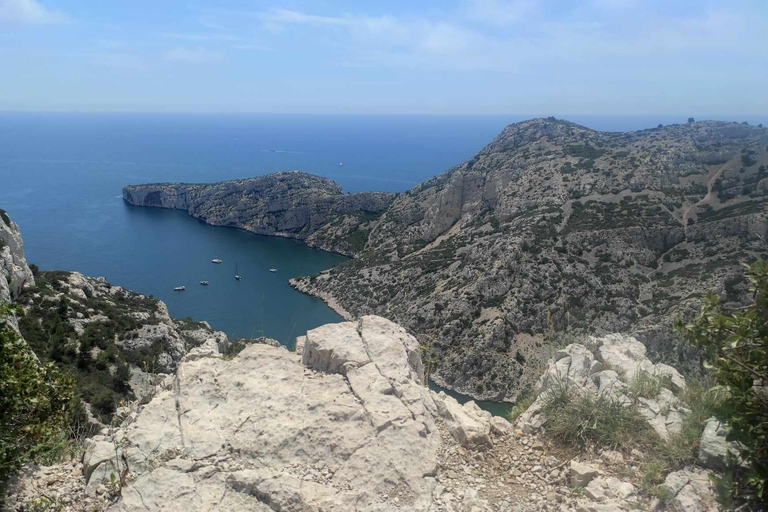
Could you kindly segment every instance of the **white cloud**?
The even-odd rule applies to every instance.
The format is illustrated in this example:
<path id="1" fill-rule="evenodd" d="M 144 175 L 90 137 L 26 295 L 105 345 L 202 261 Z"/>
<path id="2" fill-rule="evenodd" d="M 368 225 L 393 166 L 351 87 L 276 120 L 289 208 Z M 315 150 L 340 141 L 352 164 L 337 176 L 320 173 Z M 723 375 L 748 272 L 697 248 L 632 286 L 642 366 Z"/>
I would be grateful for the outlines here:
<path id="1" fill-rule="evenodd" d="M 66 16 L 59 12 L 50 10 L 34 0 L 0 0 L 0 24 L 23 25 L 46 24 L 62 23 L 67 20 Z"/>
<path id="2" fill-rule="evenodd" d="M 284 9 L 274 9 L 268 12 L 258 14 L 259 17 L 265 21 L 279 25 L 288 24 L 301 24 L 319 26 L 348 25 L 351 20 L 343 18 L 315 15 Z"/>
<path id="3" fill-rule="evenodd" d="M 463 0 L 459 8 L 438 16 L 422 17 L 405 15 L 327 14 L 277 8 L 258 12 L 229 12 L 230 19 L 258 18 L 263 30 L 275 33 L 290 31 L 304 37 L 293 40 L 328 46 L 329 64 L 347 67 L 404 67 L 416 69 L 449 69 L 516 72 L 531 68 L 576 66 L 580 70 L 592 66 L 597 73 L 604 68 L 607 58 L 622 64 L 621 55 L 634 56 L 638 65 L 651 69 L 669 61 L 712 49 L 737 48 L 753 48 L 767 41 L 767 34 L 759 32 L 758 25 L 744 23 L 750 17 L 748 7 L 714 10 L 705 6 L 672 15 L 665 9 L 635 0 L 590 0 L 575 8 L 548 12 L 548 4 L 540 0 Z"/>
<path id="4" fill-rule="evenodd" d="M 164 60 L 196 64 L 213 62 L 222 60 L 222 54 L 216 52 L 210 51 L 203 47 L 185 47 L 177 46 L 166 50 L 163 54 Z"/>

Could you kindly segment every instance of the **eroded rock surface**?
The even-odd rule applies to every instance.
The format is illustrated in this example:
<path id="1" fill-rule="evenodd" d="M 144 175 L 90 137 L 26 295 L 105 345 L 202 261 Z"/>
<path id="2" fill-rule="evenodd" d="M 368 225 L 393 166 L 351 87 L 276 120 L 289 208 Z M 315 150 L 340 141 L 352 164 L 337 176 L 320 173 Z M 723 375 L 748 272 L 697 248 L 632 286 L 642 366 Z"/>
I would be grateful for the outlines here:
<path id="1" fill-rule="evenodd" d="M 129 481 L 115 510 L 329 510 L 344 511 L 429 510 L 435 483 L 440 436 L 436 427 L 437 408 L 423 382 L 423 371 L 416 340 L 395 324 L 382 318 L 369 316 L 358 321 L 325 326 L 308 332 L 302 354 L 263 344 L 250 345 L 231 361 L 218 357 L 214 343 L 192 350 L 180 365 L 176 377 L 168 377 L 153 400 L 114 435 L 94 438 L 83 465 L 90 477 L 89 486 L 98 486 L 113 472 L 122 472 L 121 464 L 127 464 Z M 113 446 L 118 446 L 119 456 L 103 460 Z"/>
<path id="2" fill-rule="evenodd" d="M 4 210 L 0 210 L 0 304 L 15 300 L 21 293 L 25 286 L 34 286 L 34 278 L 26 260 L 23 245 L 23 241 L 18 227 L 10 218 Z M 10 324 L 12 328 L 17 329 L 17 324 L 15 318 L 11 318 Z"/>

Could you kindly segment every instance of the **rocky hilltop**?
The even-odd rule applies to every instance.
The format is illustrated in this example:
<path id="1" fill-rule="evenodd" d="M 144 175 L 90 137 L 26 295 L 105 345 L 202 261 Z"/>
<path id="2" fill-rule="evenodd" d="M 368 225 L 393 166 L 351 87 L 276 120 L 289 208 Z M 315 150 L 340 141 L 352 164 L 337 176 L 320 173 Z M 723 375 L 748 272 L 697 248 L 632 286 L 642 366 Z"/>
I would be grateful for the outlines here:
<path id="1" fill-rule="evenodd" d="M 254 178 L 210 184 L 167 184 L 131 185 L 123 189 L 124 200 L 133 205 L 177 209 L 186 211 L 192 216 L 213 225 L 238 227 L 257 234 L 289 237 L 305 240 L 325 225 L 325 235 L 307 241 L 311 245 L 345 254 L 354 254 L 357 249 L 355 232 L 360 224 L 381 213 L 391 204 L 395 194 L 380 192 L 343 193 L 341 187 L 329 179 L 297 171 L 285 171 Z M 332 227 L 326 226 L 335 221 Z"/>
<path id="2" fill-rule="evenodd" d="M 675 362 L 678 356 L 670 328 L 673 318 L 699 308 L 702 292 L 712 288 L 734 303 L 746 296 L 739 264 L 766 255 L 768 179 L 768 129 L 728 122 L 695 122 L 627 133 L 603 133 L 551 117 L 512 124 L 472 159 L 398 196 L 385 213 L 367 224 L 358 257 L 320 275 L 293 280 L 297 289 L 319 296 L 351 319 L 368 313 L 387 316 L 413 331 L 428 349 L 433 378 L 440 383 L 482 399 L 514 400 L 546 359 L 540 349 L 544 336 L 571 331 L 634 333 L 654 351 Z"/>

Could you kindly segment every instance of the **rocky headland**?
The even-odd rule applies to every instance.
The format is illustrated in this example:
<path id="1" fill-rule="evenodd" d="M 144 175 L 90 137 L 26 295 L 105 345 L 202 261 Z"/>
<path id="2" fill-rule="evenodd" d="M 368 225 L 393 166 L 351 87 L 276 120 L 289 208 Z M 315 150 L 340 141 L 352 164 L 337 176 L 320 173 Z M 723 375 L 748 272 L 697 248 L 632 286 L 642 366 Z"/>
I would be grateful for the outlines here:
<path id="1" fill-rule="evenodd" d="M 394 194 L 382 192 L 343 193 L 341 187 L 329 179 L 297 171 L 285 171 L 254 178 L 210 184 L 155 184 L 126 186 L 123 190 L 123 199 L 131 205 L 184 210 L 192 216 L 213 225 L 236 227 L 261 235 L 280 236 L 305 240 L 312 246 L 348 255 L 355 254 L 359 249 L 359 227 L 385 211 L 394 198 Z M 322 236 L 312 236 L 322 228 Z"/>

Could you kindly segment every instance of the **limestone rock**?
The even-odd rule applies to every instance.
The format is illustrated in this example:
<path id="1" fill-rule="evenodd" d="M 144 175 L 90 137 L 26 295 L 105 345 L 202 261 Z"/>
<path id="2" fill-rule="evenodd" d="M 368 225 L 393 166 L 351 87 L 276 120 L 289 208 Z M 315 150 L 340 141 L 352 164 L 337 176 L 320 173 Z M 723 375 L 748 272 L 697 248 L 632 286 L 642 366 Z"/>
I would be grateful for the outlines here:
<path id="1" fill-rule="evenodd" d="M 668 488 L 673 496 L 671 504 L 674 511 L 679 512 L 716 512 L 720 510 L 715 499 L 715 494 L 707 472 L 697 468 L 692 469 L 685 469 L 671 473 L 666 477 L 664 486 Z"/>
<path id="2" fill-rule="evenodd" d="M 547 368 L 534 387 L 535 402 L 517 419 L 516 425 L 526 434 L 534 433 L 546 425 L 543 409 L 549 391 L 566 385 L 571 392 L 580 394 L 587 393 L 608 398 L 626 406 L 637 404 L 638 411 L 661 438 L 666 439 L 669 435 L 680 431 L 686 411 L 675 394 L 685 388 L 684 378 L 673 368 L 664 364 L 654 364 L 646 356 L 645 346 L 632 337 L 620 334 L 612 334 L 599 338 L 591 337 L 591 342 L 598 347 L 595 354 L 581 344 L 572 344 L 557 352 L 549 362 Z M 631 381 L 642 373 L 649 378 L 659 379 L 662 384 L 669 383 L 672 390 L 664 388 L 653 398 L 631 396 Z"/>
<path id="3" fill-rule="evenodd" d="M 457 400 L 441 391 L 439 394 L 435 395 L 435 401 L 440 416 L 444 418 L 451 434 L 462 446 L 477 449 L 482 449 L 490 446 L 491 442 L 490 434 L 491 430 L 491 414 L 481 409 L 472 401 L 460 405 Z"/>
<path id="4" fill-rule="evenodd" d="M 494 435 L 499 436 L 503 436 L 507 435 L 511 433 L 513 429 L 511 423 L 504 418 L 499 416 L 492 416 L 490 419 L 490 425 L 491 431 Z"/>
<path id="5" fill-rule="evenodd" d="M 10 219 L 5 211 L 0 211 L 0 304 L 9 302 L 17 299 L 22 291 L 27 286 L 34 286 L 34 277 L 26 261 L 23 242 L 18 226 Z M 15 318 L 10 318 L 10 325 L 13 329 L 17 329 Z"/>
<path id="6" fill-rule="evenodd" d="M 585 487 L 599 474 L 599 470 L 593 466 L 575 461 L 570 461 L 568 477 L 571 487 Z"/>
<path id="7" fill-rule="evenodd" d="M 729 457 L 734 461 L 739 461 L 739 451 L 735 443 L 726 441 L 728 431 L 726 426 L 713 417 L 708 420 L 700 438 L 699 451 L 698 459 L 700 464 L 707 468 L 715 470 L 722 470 L 726 468 Z"/>
<path id="8" fill-rule="evenodd" d="M 129 482 L 113 510 L 226 510 L 367 511 L 428 510 L 434 489 L 438 449 L 441 443 L 435 422 L 437 409 L 422 379 L 423 371 L 418 355 L 418 343 L 400 327 L 380 317 L 363 317 L 360 321 L 309 332 L 303 354 L 313 351 L 307 366 L 285 348 L 252 343 L 231 361 L 219 358 L 212 340 L 191 351 L 179 366 L 171 385 L 159 388 L 155 397 L 139 411 L 134 420 L 114 433 L 130 470 Z M 109 439 L 100 439 L 84 460 L 84 469 L 91 473 L 91 486 L 108 477 L 108 448 L 113 446 Z M 343 339 L 360 350 L 341 350 Z M 486 418 L 486 436 L 490 428 Z"/>

